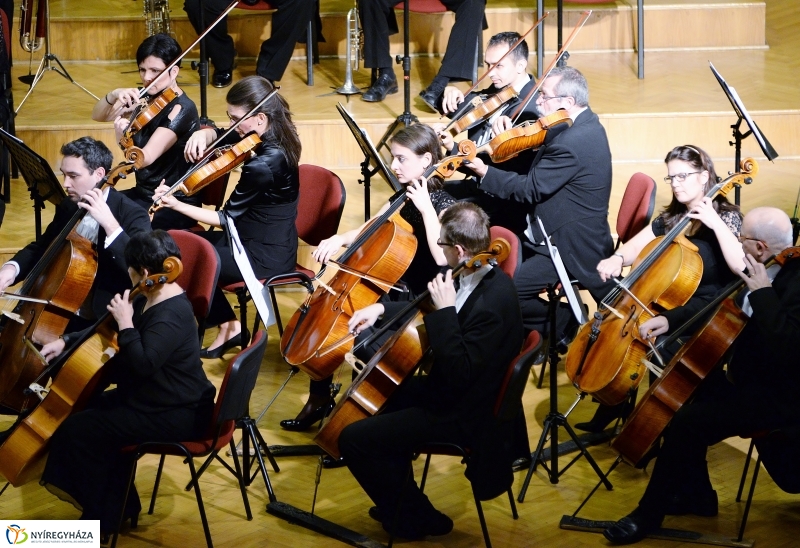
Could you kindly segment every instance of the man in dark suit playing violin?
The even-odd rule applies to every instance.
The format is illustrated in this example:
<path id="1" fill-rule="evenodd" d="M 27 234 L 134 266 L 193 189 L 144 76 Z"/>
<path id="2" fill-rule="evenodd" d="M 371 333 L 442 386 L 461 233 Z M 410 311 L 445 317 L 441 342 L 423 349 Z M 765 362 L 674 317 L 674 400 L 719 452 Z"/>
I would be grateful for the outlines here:
<path id="1" fill-rule="evenodd" d="M 104 144 L 89 137 L 82 137 L 61 147 L 62 158 L 61 169 L 64 176 L 64 187 L 69 197 L 56 207 L 54 218 L 40 238 L 26 246 L 0 268 L 0 293 L 15 282 L 25 279 L 43 256 L 49 245 L 53 242 L 78 209 L 85 209 L 88 213 L 77 226 L 76 232 L 96 245 L 98 256 L 98 268 L 89 298 L 81 307 L 69 325 L 67 331 L 80 329 L 105 312 L 106 307 L 112 296 L 130 287 L 123 251 L 130 237 L 138 232 L 150 232 L 150 224 L 147 212 L 113 188 L 102 190 L 95 188 L 111 169 L 113 155 Z"/>
<path id="2" fill-rule="evenodd" d="M 613 285 L 611 281 L 603 282 L 595 269 L 598 262 L 612 254 L 613 246 L 607 219 L 612 178 L 611 154 L 605 130 L 588 103 L 588 85 L 582 74 L 574 67 L 556 67 L 543 82 L 536 103 L 541 116 L 548 116 L 563 108 L 573 121 L 573 125 L 549 139 L 539 148 L 526 174 L 505 171 L 504 163 L 489 167 L 479 157 L 468 165 L 480 178 L 480 190 L 501 197 L 524 203 L 529 207 L 528 226 L 520 236 L 523 244 L 523 262 L 514 280 L 519 294 L 526 328 L 547 332 L 547 303 L 539 296 L 548 284 L 557 284 L 558 277 L 546 247 L 542 243 L 535 217 L 540 217 L 545 229 L 558 249 L 568 272 L 598 300 L 605 296 Z M 572 317 L 566 309 L 558 313 L 559 342 L 567 342 L 566 324 Z M 511 128 L 511 119 L 502 115 L 494 124 L 495 134 Z"/>
<path id="3" fill-rule="evenodd" d="M 706 460 L 707 448 L 729 437 L 796 425 L 800 405 L 797 399 L 800 377 L 796 364 L 796 342 L 800 336 L 800 260 L 789 260 L 780 268 L 765 268 L 765 263 L 792 245 L 792 226 L 787 215 L 777 208 L 763 207 L 752 210 L 745 216 L 739 238 L 745 253 L 746 270 L 739 273 L 750 291 L 742 308 L 745 312 L 752 310 L 750 319 L 737 339 L 726 373 L 719 367 L 704 380 L 692 404 L 681 406 L 666 431 L 648 486 L 636 509 L 604 532 L 605 537 L 617 545 L 638 542 L 660 527 L 665 515 L 693 514 L 703 516 L 716 516 L 718 509 L 717 495 L 710 482 Z"/>
<path id="4" fill-rule="evenodd" d="M 510 99 L 467 131 L 468 138 L 479 147 L 489 142 L 494 135 L 492 125 L 502 115 L 514 112 L 537 84 L 535 80 L 527 71 L 529 49 L 524 39 L 509 53 L 509 49 L 522 38 L 517 32 L 502 32 L 491 37 L 487 44 L 484 59 L 492 85 L 480 91 L 469 93 L 466 97 L 456 86 L 446 86 L 441 103 L 441 112 L 451 118 L 464 106 L 480 96 L 487 100 L 510 87 L 516 92 L 517 96 Z M 489 215 L 492 225 L 504 226 L 515 232 L 522 232 L 526 226 L 527 206 L 519 202 L 490 195 L 478 189 L 478 182 L 473 176 L 459 181 L 448 181 L 445 185 L 449 193 L 458 199 L 467 199 L 476 203 Z M 527 174 L 534 157 L 533 151 L 524 151 L 517 156 L 503 163 L 499 168 L 521 174 Z M 436 123 L 431 126 L 439 133 L 443 144 L 450 154 L 457 154 L 457 145 L 449 131 L 445 131 L 445 124 Z M 534 95 L 523 109 L 519 121 L 536 120 L 539 116 Z M 481 153 L 479 157 L 488 165 L 495 165 L 488 154 Z M 466 169 L 461 169 L 467 176 L 472 173 Z"/>
<path id="5" fill-rule="evenodd" d="M 435 310 L 424 317 L 433 360 L 429 375 L 411 377 L 399 388 L 382 413 L 354 423 L 344 429 L 339 440 L 339 448 L 350 470 L 376 505 L 368 514 L 390 532 L 413 449 L 428 441 L 454 442 L 472 447 L 474 456 L 480 453 L 484 467 L 467 471 L 468 477 L 485 485 L 487 477 L 496 478 L 491 487 L 501 494 L 512 482 L 510 436 L 505 424 L 496 444 L 488 443 L 483 436 L 498 434 L 493 415 L 493 405 L 508 364 L 520 349 L 523 331 L 518 303 L 512 281 L 499 269 L 487 265 L 477 269 L 468 267 L 459 278 L 460 286 L 456 291 L 450 272 L 440 274 L 428 285 Z M 460 202 L 443 211 L 439 243 L 452 269 L 490 246 L 488 216 L 473 203 Z M 404 490 L 395 535 L 406 538 L 448 534 L 453 528 L 452 519 L 435 509 L 413 481 Z M 383 303 L 355 312 L 348 324 L 355 334 L 373 324 L 380 314 L 392 315 L 394 303 Z"/>

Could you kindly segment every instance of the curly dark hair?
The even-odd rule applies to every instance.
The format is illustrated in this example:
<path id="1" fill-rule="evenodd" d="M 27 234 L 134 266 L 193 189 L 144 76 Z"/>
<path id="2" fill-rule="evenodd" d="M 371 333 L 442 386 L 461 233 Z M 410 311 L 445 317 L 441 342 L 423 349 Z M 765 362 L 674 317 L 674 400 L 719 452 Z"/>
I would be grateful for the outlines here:
<path id="1" fill-rule="evenodd" d="M 60 151 L 63 156 L 81 158 L 92 173 L 100 167 L 104 168 L 107 175 L 111 169 L 113 158 L 112 153 L 104 143 L 87 136 L 67 143 L 62 146 Z"/>

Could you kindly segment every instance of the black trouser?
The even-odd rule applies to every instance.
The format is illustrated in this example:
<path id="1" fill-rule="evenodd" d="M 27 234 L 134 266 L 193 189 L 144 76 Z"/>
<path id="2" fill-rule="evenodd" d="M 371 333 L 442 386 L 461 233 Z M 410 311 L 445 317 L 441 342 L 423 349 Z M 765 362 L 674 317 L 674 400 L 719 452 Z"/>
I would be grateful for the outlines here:
<path id="1" fill-rule="evenodd" d="M 437 75 L 454 80 L 472 80 L 477 48 L 477 41 L 480 37 L 482 28 L 486 28 L 484 22 L 485 0 L 440 0 L 449 10 L 456 13 L 455 23 L 451 31 L 441 68 Z M 387 68 L 393 66 L 389 45 L 389 36 L 398 32 L 398 27 L 394 7 L 399 0 L 358 0 L 359 15 L 364 33 L 364 59 L 366 68 Z"/>

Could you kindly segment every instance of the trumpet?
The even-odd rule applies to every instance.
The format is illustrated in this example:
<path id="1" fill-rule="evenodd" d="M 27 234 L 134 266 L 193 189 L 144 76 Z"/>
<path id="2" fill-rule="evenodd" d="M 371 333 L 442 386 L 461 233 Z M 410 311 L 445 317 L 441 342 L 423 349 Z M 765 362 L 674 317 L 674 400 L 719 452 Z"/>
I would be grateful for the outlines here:
<path id="1" fill-rule="evenodd" d="M 352 58 L 355 58 L 355 70 L 359 70 L 360 61 L 363 57 L 363 30 L 360 25 L 357 8 L 355 7 L 348 11 L 346 20 L 347 24 L 346 70 L 345 75 L 345 81 L 342 86 L 336 89 L 336 93 L 347 95 L 357 94 L 361 92 L 360 88 L 354 85 L 352 76 L 353 66 Z"/>
<path id="2" fill-rule="evenodd" d="M 47 0 L 38 0 L 37 7 L 37 11 L 34 18 L 33 7 L 34 0 L 22 0 L 20 8 L 20 44 L 23 50 L 27 52 L 33 52 L 39 50 L 44 42 L 46 31 L 47 5 Z M 33 29 L 33 21 L 36 18 L 35 36 L 30 35 Z"/>
<path id="3" fill-rule="evenodd" d="M 145 20 L 147 36 L 151 36 L 155 34 L 162 33 L 172 35 L 171 24 L 169 15 L 170 9 L 169 10 L 168 0 L 143 0 L 143 13 Z"/>

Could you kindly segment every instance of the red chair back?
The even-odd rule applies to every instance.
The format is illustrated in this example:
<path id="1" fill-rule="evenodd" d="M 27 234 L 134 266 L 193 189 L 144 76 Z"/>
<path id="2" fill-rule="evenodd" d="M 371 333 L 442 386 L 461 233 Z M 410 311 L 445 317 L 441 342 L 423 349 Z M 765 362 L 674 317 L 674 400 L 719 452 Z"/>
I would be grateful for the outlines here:
<path id="1" fill-rule="evenodd" d="M 169 230 L 169 233 L 175 241 L 181 252 L 181 261 L 183 265 L 183 272 L 176 281 L 186 292 L 188 298 L 192 305 L 194 314 L 200 324 L 209 312 L 211 300 L 217 283 L 220 269 L 218 254 L 215 247 L 207 240 L 189 231 Z"/>
<path id="2" fill-rule="evenodd" d="M 514 278 L 522 262 L 522 252 L 519 237 L 507 228 L 499 226 L 492 226 L 490 229 L 490 235 L 492 240 L 499 238 L 507 240 L 510 246 L 509 255 L 506 260 L 500 263 L 500 267 L 510 278 Z"/>
<path id="3" fill-rule="evenodd" d="M 438 0 L 409 0 L 409 11 L 420 13 L 442 13 L 448 11 L 446 6 Z M 402 1 L 395 5 L 395 9 L 402 10 L 404 9 L 404 2 Z"/>
<path id="4" fill-rule="evenodd" d="M 530 370 L 537 354 L 541 347 L 542 341 L 539 332 L 534 330 L 529 333 L 521 351 L 509 365 L 495 403 L 494 412 L 495 416 L 504 421 L 514 419 L 519 411 L 521 401 L 527 382 Z"/>
<path id="5" fill-rule="evenodd" d="M 628 241 L 648 224 L 653 214 L 655 204 L 656 182 L 646 174 L 638 173 L 633 174 L 627 186 L 621 202 L 616 225 L 619 245 Z"/>
<path id="6" fill-rule="evenodd" d="M 346 196 L 345 188 L 340 178 L 332 172 L 322 167 L 307 164 L 299 166 L 299 173 L 300 193 L 298 203 L 298 214 L 295 223 L 299 237 L 306 243 L 312 246 L 316 246 L 323 240 L 336 234 L 342 214 Z"/>

